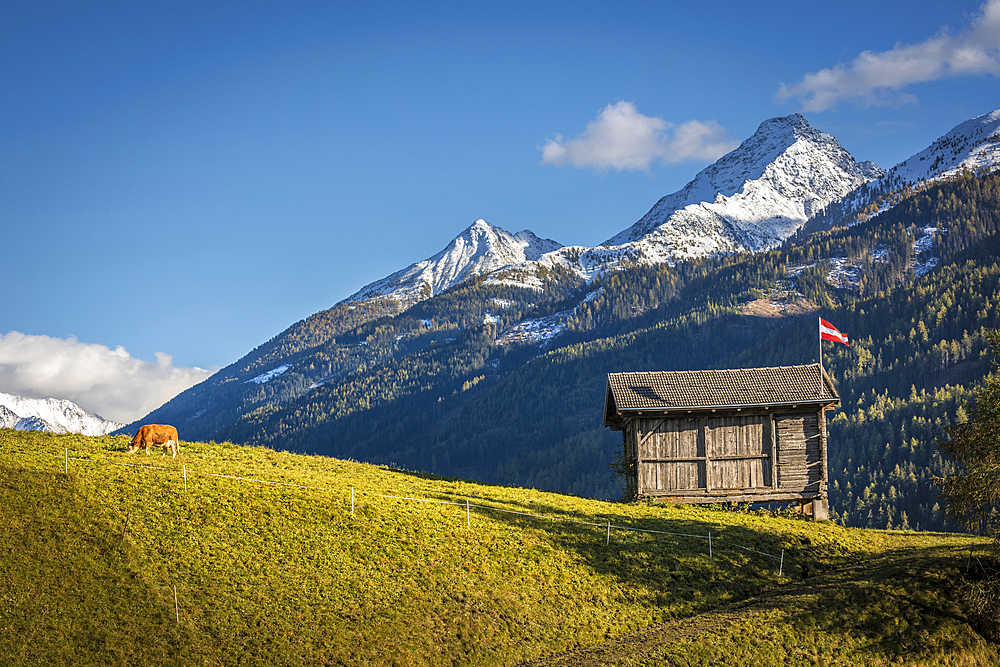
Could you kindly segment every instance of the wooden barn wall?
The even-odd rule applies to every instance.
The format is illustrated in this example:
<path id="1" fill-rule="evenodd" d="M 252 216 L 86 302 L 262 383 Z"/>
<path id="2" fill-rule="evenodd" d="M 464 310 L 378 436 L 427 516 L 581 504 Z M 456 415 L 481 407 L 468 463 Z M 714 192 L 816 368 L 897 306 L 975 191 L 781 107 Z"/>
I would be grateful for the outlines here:
<path id="1" fill-rule="evenodd" d="M 777 466 L 779 484 L 782 490 L 813 493 L 818 492 L 823 472 L 823 466 L 820 436 L 820 422 L 818 413 L 776 414 L 774 420 L 776 429 L 778 457 Z"/>
<path id="2" fill-rule="evenodd" d="M 624 461 L 629 466 L 626 475 L 626 487 L 625 492 L 627 498 L 634 498 L 644 492 L 638 485 L 638 477 L 637 472 L 640 466 L 636 463 L 638 459 L 637 454 L 637 426 L 635 420 L 629 420 L 624 424 L 623 433 Z"/>
<path id="3" fill-rule="evenodd" d="M 626 460 L 636 463 L 625 480 L 629 495 L 668 495 L 672 492 L 689 492 L 725 496 L 727 489 L 752 494 L 785 493 L 816 494 L 826 489 L 821 483 L 825 473 L 825 443 L 822 438 L 823 421 L 821 412 L 799 412 L 772 414 L 737 414 L 673 417 L 642 417 L 628 420 L 623 431 Z"/>

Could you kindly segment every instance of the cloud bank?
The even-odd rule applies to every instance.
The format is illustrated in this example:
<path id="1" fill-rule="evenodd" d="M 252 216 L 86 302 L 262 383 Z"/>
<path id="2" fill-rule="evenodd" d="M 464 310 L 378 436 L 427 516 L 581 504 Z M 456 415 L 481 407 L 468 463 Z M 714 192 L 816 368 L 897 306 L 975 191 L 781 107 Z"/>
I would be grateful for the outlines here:
<path id="1" fill-rule="evenodd" d="M 156 362 L 135 359 L 121 346 L 111 349 L 102 345 L 83 343 L 72 337 L 64 339 L 40 335 L 27 335 L 14 331 L 0 335 L 0 392 L 36 398 L 52 397 L 70 400 L 86 410 L 111 420 L 127 423 L 140 418 L 176 395 L 213 374 L 214 370 L 173 366 L 171 355 L 156 352 Z"/>
<path id="2" fill-rule="evenodd" d="M 608 104 L 577 139 L 565 140 L 559 134 L 541 147 L 543 164 L 591 167 L 598 170 L 645 171 L 656 161 L 668 164 L 689 161 L 713 161 L 737 146 L 738 142 L 732 141 L 723 127 L 714 121 L 689 121 L 676 125 L 657 117 L 646 116 L 638 112 L 632 103 L 621 101 L 616 104 Z"/>
<path id="3" fill-rule="evenodd" d="M 865 51 L 848 64 L 825 69 L 806 75 L 801 82 L 793 85 L 781 84 L 777 96 L 778 101 L 798 100 L 802 111 L 823 111 L 843 100 L 853 100 L 862 104 L 887 104 L 914 101 L 914 96 L 899 92 L 908 85 L 962 76 L 1000 75 L 1000 0 L 989 0 L 966 31 L 953 35 L 945 28 L 932 38 L 915 45 L 899 45 L 888 51 L 879 52 Z"/>

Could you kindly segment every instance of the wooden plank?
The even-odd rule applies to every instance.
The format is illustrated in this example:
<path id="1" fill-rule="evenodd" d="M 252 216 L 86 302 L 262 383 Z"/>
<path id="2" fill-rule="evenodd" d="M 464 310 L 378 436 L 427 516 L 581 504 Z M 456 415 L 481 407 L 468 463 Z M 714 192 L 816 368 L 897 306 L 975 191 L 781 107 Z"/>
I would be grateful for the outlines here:
<path id="1" fill-rule="evenodd" d="M 642 465 L 638 463 L 639 454 L 638 437 L 639 432 L 638 419 L 630 420 L 629 428 L 631 441 L 633 444 L 637 463 L 636 468 L 636 478 L 637 494 L 641 496 L 646 495 L 647 489 L 645 482 L 645 471 Z"/>
<path id="2" fill-rule="evenodd" d="M 775 490 L 779 485 L 777 470 L 776 445 L 775 430 L 774 424 L 773 414 L 768 414 L 767 419 L 768 437 L 771 455 L 770 466 L 770 487 Z"/>
<path id="3" fill-rule="evenodd" d="M 808 474 L 806 469 L 807 457 L 807 445 L 805 435 L 806 424 L 801 414 L 790 413 L 775 416 L 777 459 L 777 464 L 780 480 L 780 489 L 800 489 L 805 487 L 799 478 L 807 478 Z"/>
<path id="4" fill-rule="evenodd" d="M 706 437 L 706 418 L 700 417 L 698 420 L 698 436 L 699 450 L 705 458 L 704 467 L 704 487 L 706 491 L 710 491 L 712 486 L 712 468 Z"/>
<path id="5" fill-rule="evenodd" d="M 821 494 L 825 497 L 829 478 L 828 475 L 828 459 L 826 421 L 825 410 L 821 405 L 818 415 L 818 429 L 820 437 L 821 476 L 819 489 Z"/>
<path id="6" fill-rule="evenodd" d="M 757 455 L 732 455 L 711 457 L 711 460 L 720 461 L 740 461 L 747 460 L 770 459 L 770 454 L 759 454 Z M 704 461 L 709 459 L 709 457 L 701 456 L 691 456 L 689 457 L 650 458 L 642 459 L 642 462 L 677 462 Z"/>

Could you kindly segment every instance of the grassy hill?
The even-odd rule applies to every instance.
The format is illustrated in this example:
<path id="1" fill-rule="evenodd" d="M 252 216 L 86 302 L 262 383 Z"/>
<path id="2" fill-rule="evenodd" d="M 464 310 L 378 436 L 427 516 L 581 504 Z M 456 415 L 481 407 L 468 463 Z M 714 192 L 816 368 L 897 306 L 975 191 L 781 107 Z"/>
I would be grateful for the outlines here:
<path id="1" fill-rule="evenodd" d="M 9 664 L 193 664 L 506 665 L 535 661 L 539 664 L 707 664 L 862 664 L 997 665 L 1000 653 L 968 624 L 958 596 L 972 547 L 982 554 L 985 542 L 963 535 L 851 529 L 785 515 L 704 507 L 614 503 L 525 489 L 480 484 L 326 458 L 216 443 L 183 443 L 177 460 L 125 454 L 125 439 L 0 431 L 0 527 L 6 547 L 0 553 L 0 661 Z"/>

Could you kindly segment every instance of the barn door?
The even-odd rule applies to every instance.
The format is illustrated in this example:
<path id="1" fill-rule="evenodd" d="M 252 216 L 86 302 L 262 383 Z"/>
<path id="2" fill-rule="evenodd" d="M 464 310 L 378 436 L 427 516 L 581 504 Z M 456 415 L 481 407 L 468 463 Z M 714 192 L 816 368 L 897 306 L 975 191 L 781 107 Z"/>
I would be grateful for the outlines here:
<path id="1" fill-rule="evenodd" d="M 814 414 L 775 415 L 778 480 L 782 490 L 806 493 L 818 493 L 822 472 L 821 448 L 818 416 Z"/>
<path id="2" fill-rule="evenodd" d="M 705 424 L 705 440 L 707 479 L 710 490 L 725 489 L 752 489 L 771 486 L 771 451 L 767 417 L 762 415 L 734 415 L 708 418 Z"/>

